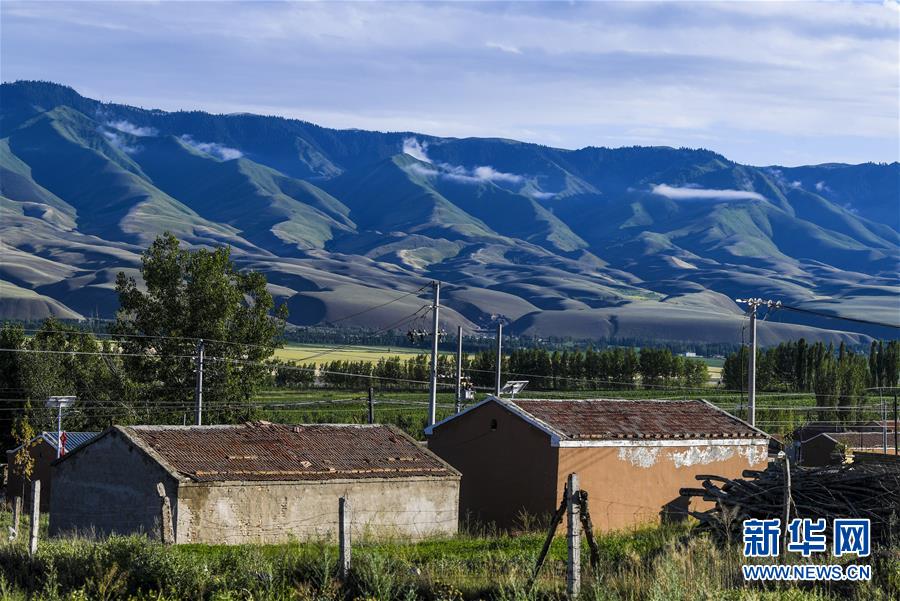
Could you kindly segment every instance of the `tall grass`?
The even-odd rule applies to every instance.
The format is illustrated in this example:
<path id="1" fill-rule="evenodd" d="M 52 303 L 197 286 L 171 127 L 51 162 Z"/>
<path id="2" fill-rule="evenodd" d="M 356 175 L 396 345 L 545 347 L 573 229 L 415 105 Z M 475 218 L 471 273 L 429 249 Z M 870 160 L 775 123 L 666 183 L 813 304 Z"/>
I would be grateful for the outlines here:
<path id="1" fill-rule="evenodd" d="M 463 535 L 411 543 L 382 543 L 363 541 L 354 547 L 352 576 L 344 583 L 337 578 L 337 552 L 333 545 L 322 543 L 296 543 L 280 545 L 188 545 L 169 547 L 138 537 L 113 537 L 103 541 L 72 539 L 43 541 L 33 558 L 21 544 L 0 543 L 0 600 L 185 600 L 396 600 L 417 599 L 459 601 L 466 599 L 550 601 L 565 598 L 565 540 L 555 539 L 546 565 L 533 590 L 525 590 L 543 536 L 538 533 L 518 535 Z M 666 526 L 598 536 L 602 559 L 598 570 L 593 573 L 585 558 L 583 600 L 683 600 L 708 599 L 755 600 L 786 599 L 791 600 L 848 599 L 884 601 L 900 599 L 900 548 L 881 548 L 872 556 L 873 581 L 865 583 L 747 585 L 740 577 L 741 549 L 717 546 L 704 536 L 693 535 L 684 527 Z"/>

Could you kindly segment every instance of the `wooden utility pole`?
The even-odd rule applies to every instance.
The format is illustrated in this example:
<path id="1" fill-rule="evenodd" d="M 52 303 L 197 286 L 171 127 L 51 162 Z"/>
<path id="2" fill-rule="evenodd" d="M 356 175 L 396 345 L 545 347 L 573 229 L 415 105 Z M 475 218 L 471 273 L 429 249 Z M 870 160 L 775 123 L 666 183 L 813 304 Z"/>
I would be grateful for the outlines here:
<path id="1" fill-rule="evenodd" d="M 497 327 L 496 356 L 496 368 L 495 391 L 495 396 L 499 397 L 501 390 L 502 352 L 502 323 L 498 322 Z"/>
<path id="2" fill-rule="evenodd" d="M 458 413 L 461 411 L 463 400 L 462 377 L 462 356 L 463 358 L 462 326 L 458 324 L 457 331 L 457 343 L 456 370 L 456 399 L 455 412 Z"/>
<path id="3" fill-rule="evenodd" d="M 40 511 L 41 481 L 35 479 L 32 483 L 32 505 L 30 531 L 29 546 L 29 552 L 31 556 L 35 555 L 37 550 L 40 524 Z"/>
<path id="4" fill-rule="evenodd" d="M 434 295 L 433 314 L 433 330 L 432 334 L 433 338 L 431 364 L 431 373 L 430 392 L 428 416 L 428 426 L 434 425 L 436 420 L 437 385 L 438 363 L 439 325 L 440 282 L 434 281 L 432 283 Z"/>
<path id="5" fill-rule="evenodd" d="M 786 552 L 789 535 L 788 525 L 790 522 L 790 507 L 792 502 L 791 489 L 791 479 L 790 462 L 786 452 L 782 451 L 778 454 L 783 459 L 785 476 L 785 488 L 783 500 L 783 512 L 782 535 L 783 539 L 782 544 L 781 551 Z"/>
<path id="6" fill-rule="evenodd" d="M 368 424 L 375 424 L 374 413 L 374 389 L 371 385 L 368 389 Z"/>
<path id="7" fill-rule="evenodd" d="M 204 340 L 200 339 L 197 346 L 196 361 L 196 377 L 195 400 L 195 422 L 197 426 L 202 425 L 203 395 L 203 380 L 204 358 Z"/>
<path id="8" fill-rule="evenodd" d="M 346 581 L 349 576 L 351 567 L 351 509 L 350 504 L 347 498 L 343 496 L 339 498 L 339 566 L 340 576 L 342 580 Z"/>
<path id="9" fill-rule="evenodd" d="M 750 320 L 750 348 L 748 360 L 748 421 L 750 425 L 755 427 L 756 417 L 756 359 L 757 337 L 757 310 L 759 306 L 765 306 L 770 309 L 776 309 L 781 307 L 781 301 L 764 300 L 760 298 L 751 298 L 747 299 L 736 299 L 737 304 L 747 304 Z"/>
<path id="10" fill-rule="evenodd" d="M 579 596 L 581 582 L 580 563 L 581 533 L 579 491 L 577 474 L 573 473 L 568 476 L 567 521 L 567 594 L 569 599 L 575 599 Z"/>

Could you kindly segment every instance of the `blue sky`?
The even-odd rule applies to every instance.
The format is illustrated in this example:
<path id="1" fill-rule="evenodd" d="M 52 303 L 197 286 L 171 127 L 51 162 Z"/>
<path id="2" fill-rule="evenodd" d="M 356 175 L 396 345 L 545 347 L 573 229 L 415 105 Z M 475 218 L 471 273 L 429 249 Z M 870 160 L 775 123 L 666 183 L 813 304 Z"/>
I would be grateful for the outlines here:
<path id="1" fill-rule="evenodd" d="M 900 10 L 896 1 L 864 3 L 756 2 L 449 3 L 95 2 L 4 2 L 0 6 L 0 74 L 3 80 L 40 79 L 69 84 L 86 96 L 152 108 L 264 113 L 296 117 L 332 127 L 414 131 L 435 135 L 507 137 L 562 147 L 649 145 L 707 147 L 743 163 L 792 165 L 827 162 L 894 161 L 900 159 Z"/>

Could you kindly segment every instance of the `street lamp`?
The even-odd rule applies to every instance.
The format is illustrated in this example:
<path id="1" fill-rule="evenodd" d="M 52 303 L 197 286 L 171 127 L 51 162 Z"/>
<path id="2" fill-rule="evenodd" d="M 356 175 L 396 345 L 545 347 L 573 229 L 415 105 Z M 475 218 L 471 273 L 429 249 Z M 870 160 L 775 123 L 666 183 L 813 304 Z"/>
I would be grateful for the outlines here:
<path id="1" fill-rule="evenodd" d="M 58 427 L 57 434 L 57 458 L 61 457 L 63 444 L 62 441 L 62 427 L 61 429 L 62 412 L 63 408 L 71 406 L 78 397 L 73 396 L 52 396 L 47 399 L 45 405 L 49 408 L 57 408 L 57 423 Z"/>

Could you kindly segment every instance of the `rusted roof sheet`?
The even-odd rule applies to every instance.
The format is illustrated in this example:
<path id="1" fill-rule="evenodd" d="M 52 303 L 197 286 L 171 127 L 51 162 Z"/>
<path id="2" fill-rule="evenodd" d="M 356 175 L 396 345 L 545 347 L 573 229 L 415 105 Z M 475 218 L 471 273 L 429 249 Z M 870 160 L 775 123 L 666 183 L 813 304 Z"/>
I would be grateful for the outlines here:
<path id="1" fill-rule="evenodd" d="M 858 432 L 848 431 L 850 432 L 828 433 L 827 436 L 840 443 L 852 449 L 876 449 L 880 450 L 883 448 L 884 440 L 883 432 Z M 888 432 L 887 441 L 887 445 L 892 451 L 894 442 L 893 437 L 893 432 Z"/>
<path id="2" fill-rule="evenodd" d="M 233 426 L 137 426 L 121 429 L 158 454 L 176 472 L 196 481 L 260 481 L 395 478 L 414 476 L 457 476 L 458 472 L 422 446 L 395 428 L 383 425 L 289 425 L 255 422 Z"/>
<path id="3" fill-rule="evenodd" d="M 560 400 L 517 399 L 508 401 L 570 440 L 645 439 L 762 438 L 764 434 L 729 414 L 701 400 L 620 400 L 616 399 Z"/>

